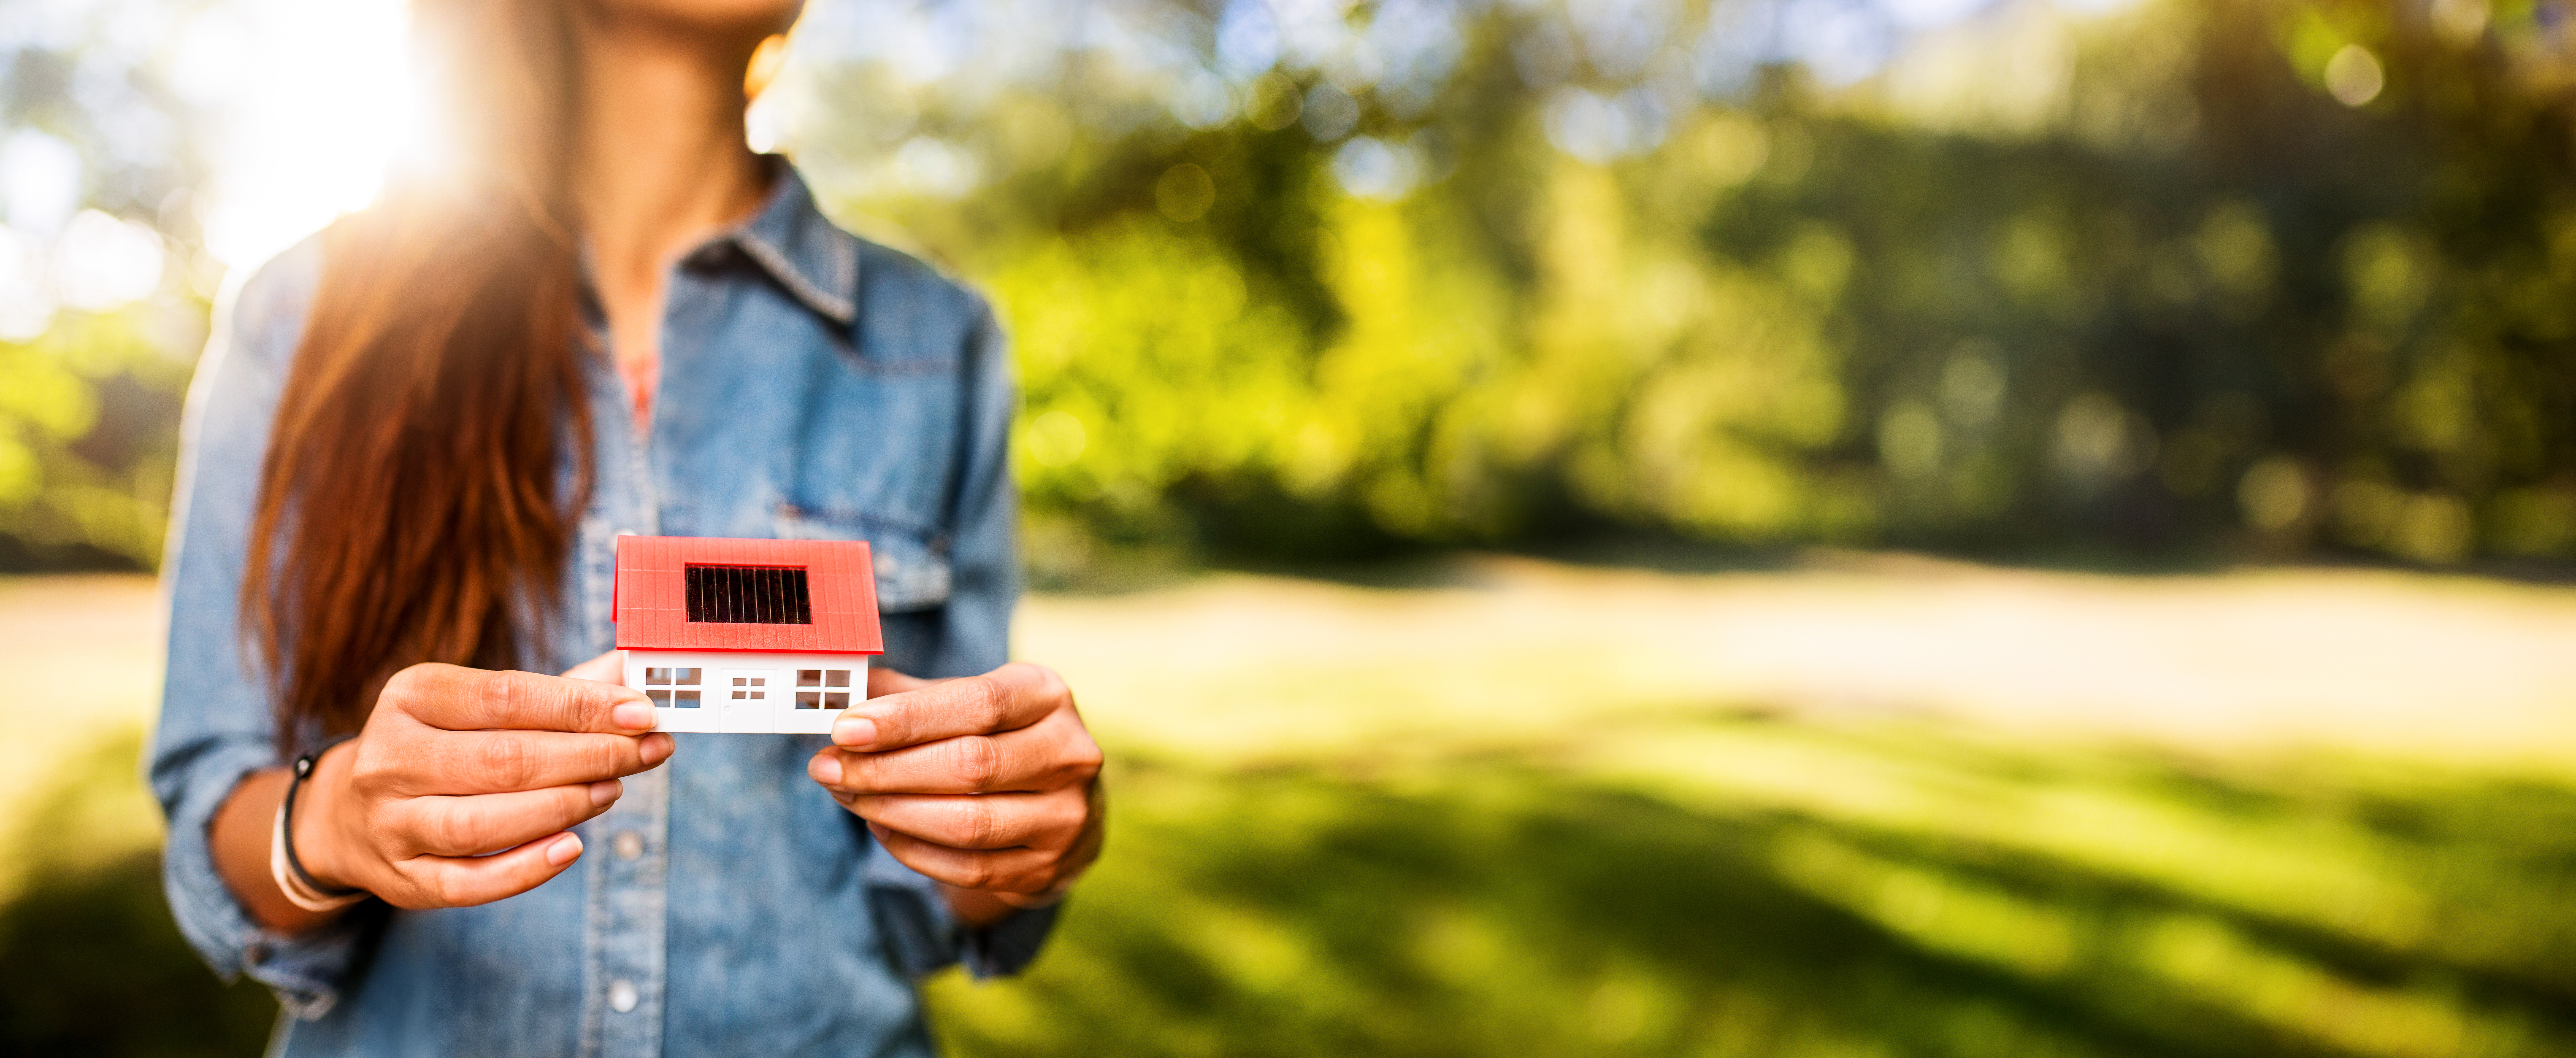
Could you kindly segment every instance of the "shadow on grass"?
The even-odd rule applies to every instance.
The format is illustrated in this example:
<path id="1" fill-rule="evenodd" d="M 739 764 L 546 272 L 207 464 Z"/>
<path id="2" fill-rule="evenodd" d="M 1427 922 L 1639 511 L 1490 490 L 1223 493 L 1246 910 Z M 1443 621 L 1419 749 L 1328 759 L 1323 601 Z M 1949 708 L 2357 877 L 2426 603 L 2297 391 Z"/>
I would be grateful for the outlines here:
<path id="1" fill-rule="evenodd" d="M 0 1052 L 29 1055 L 161 1056 L 244 1056 L 260 1054 L 275 1018 L 277 1006 L 265 989 L 244 980 L 226 988 L 180 939 L 162 895 L 156 853 L 140 853 L 86 872 L 50 875 L 0 912 Z"/>
<path id="2" fill-rule="evenodd" d="M 157 850 L 134 851 L 137 813 L 149 813 L 133 769 L 140 742 L 130 736 L 112 741 L 70 768 L 63 783 L 37 802 L 22 837 L 28 885 L 0 909 L 0 1054 L 111 1056 L 247 1056 L 261 1053 L 278 1009 L 266 989 L 245 980 L 225 987 L 181 939 L 162 892 Z"/>
<path id="3" fill-rule="evenodd" d="M 1656 736 L 1790 740 L 1858 762 L 1798 774 L 1810 788 L 1858 781 L 1869 762 L 1931 774 L 1930 791 L 1973 782 L 2006 792 L 1988 817 L 1974 797 L 1882 816 L 1659 787 L 1570 752 L 1421 760 L 1221 772 L 1147 761 L 1117 776 L 1111 853 L 1071 906 L 1052 948 L 1025 979 L 974 985 L 951 973 L 930 986 L 934 1024 L 950 1052 L 963 1055 L 2387 1055 L 2393 1058 L 2576 1053 L 2576 794 L 2558 786 L 2315 763 L 2258 775 L 2146 755 L 2087 753 L 1901 728 L 1737 719 L 1663 724 Z M 103 821 L 140 812 L 129 743 L 111 747 L 35 808 L 31 884 L 0 912 L 0 1054 L 209 1055 L 257 1053 L 275 1014 L 257 986 L 220 986 L 175 935 L 151 855 Z M 2134 856 L 2018 833 L 2013 798 L 2124 799 L 2177 827 L 2281 843 L 2275 863 L 2174 863 L 2153 827 L 2099 834 Z M 2407 914 L 2384 920 L 2316 912 L 2299 884 L 2379 893 Z M 2266 875 L 2281 862 L 2347 873 Z"/>
<path id="4" fill-rule="evenodd" d="M 1146 766 L 1120 781 L 1110 855 L 1067 913 L 1053 947 L 1025 979 L 977 984 L 951 974 L 931 986 L 935 1026 L 953 1054 L 1392 1055 L 2491 1055 L 2568 1053 L 2576 1043 L 2576 952 L 2568 948 L 2560 864 L 2576 849 L 2576 831 L 2476 824 L 2502 791 L 2450 790 L 2445 801 L 2405 803 L 2415 816 L 2461 824 L 2416 829 L 2383 849 L 2435 903 L 2430 930 L 2478 916 L 2521 942 L 2461 949 L 2348 934 L 2064 860 L 1789 811 L 1709 811 L 1552 769 L 1487 763 L 1370 781 L 1315 770 L 1226 775 Z M 2167 787 L 2176 810 L 2334 817 L 2388 808 L 2359 795 L 2321 801 L 2148 772 L 2139 788 Z M 2514 788 L 2522 818 L 2576 819 L 2576 794 Z"/>

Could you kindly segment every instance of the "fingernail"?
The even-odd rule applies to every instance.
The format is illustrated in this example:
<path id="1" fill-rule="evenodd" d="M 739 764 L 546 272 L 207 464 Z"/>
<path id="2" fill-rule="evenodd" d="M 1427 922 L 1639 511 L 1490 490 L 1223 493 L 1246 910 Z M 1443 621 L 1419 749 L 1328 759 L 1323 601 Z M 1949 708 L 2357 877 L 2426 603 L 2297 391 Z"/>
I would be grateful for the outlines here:
<path id="1" fill-rule="evenodd" d="M 809 770 L 811 777 L 822 784 L 833 785 L 840 783 L 844 775 L 844 766 L 835 754 L 819 754 L 814 758 Z"/>
<path id="2" fill-rule="evenodd" d="M 644 738 L 639 749 L 640 756 L 648 768 L 657 765 L 671 756 L 675 750 L 675 742 L 668 734 L 656 733 Z"/>
<path id="3" fill-rule="evenodd" d="M 873 721 L 862 717 L 846 717 L 835 724 L 832 734 L 832 739 L 836 745 L 855 747 L 871 745 L 877 736 L 876 726 Z"/>
<path id="4" fill-rule="evenodd" d="M 888 840 L 889 832 L 886 827 L 870 820 L 867 824 L 867 828 L 881 845 Z"/>
<path id="5" fill-rule="evenodd" d="M 567 833 L 546 850 L 545 856 L 550 865 L 561 866 L 568 863 L 578 856 L 582 850 L 582 840 L 576 835 Z"/>
<path id="6" fill-rule="evenodd" d="M 652 705 L 646 701 L 633 701 L 618 704 L 612 711 L 612 720 L 619 727 L 636 730 L 650 728 L 654 721 Z"/>
<path id="7" fill-rule="evenodd" d="M 589 784 L 590 797 L 595 807 L 608 805 L 622 796 L 622 782 L 612 779 Z"/>

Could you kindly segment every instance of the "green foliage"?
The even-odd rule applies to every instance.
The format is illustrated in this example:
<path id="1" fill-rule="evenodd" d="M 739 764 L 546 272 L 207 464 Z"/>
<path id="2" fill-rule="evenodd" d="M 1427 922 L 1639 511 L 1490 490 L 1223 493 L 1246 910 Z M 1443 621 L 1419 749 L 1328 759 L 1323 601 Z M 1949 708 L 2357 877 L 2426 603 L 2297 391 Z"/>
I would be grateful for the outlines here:
<path id="1" fill-rule="evenodd" d="M 171 51 L 158 45 L 157 27 L 195 15 L 199 4 L 114 5 L 70 3 L 15 3 L 6 17 L 25 30 L 0 38 L 0 138 L 12 152 L 0 222 L 0 571 L 72 568 L 149 569 L 159 556 L 172 485 L 181 392 L 205 335 L 207 299 L 221 273 L 202 252 L 195 187 L 205 179 L 203 141 L 220 124 L 205 121 L 168 85 Z M 141 241 L 147 285 L 108 296 L 84 289 L 82 258 L 96 256 L 102 227 Z M 102 214 L 81 219 L 49 215 L 57 205 Z M 31 144 L 69 172 L 24 158 Z M 69 198 L 52 202 L 57 179 Z"/>
<path id="2" fill-rule="evenodd" d="M 1039 572 L 1073 577 L 1129 551 L 1315 558 L 1457 543 L 1519 545 L 1622 527 L 1708 540 L 2284 556 L 2340 551 L 2428 563 L 2576 554 L 2576 204 L 2555 7 L 2484 0 L 2144 0 L 2093 15 L 2017 0 L 1937 31 L 1898 34 L 1892 58 L 1860 81 L 1827 83 L 1782 49 L 1778 27 L 1821 16 L 1823 5 L 1771 0 L 1683 4 L 1357 3 L 1295 32 L 1343 34 L 1322 51 L 1245 60 L 1223 40 L 1253 0 L 1156 0 L 1095 11 L 1078 33 L 1047 11 L 851 0 L 815 11 L 757 125 L 797 157 L 844 217 L 885 217 L 996 296 L 1019 343 L 1027 400 L 1019 457 Z M 179 372 L 130 348 L 192 348 L 206 283 L 190 203 L 196 128 L 144 59 L 118 58 L 110 37 L 16 51 L 8 120 L 78 149 L 87 204 L 161 229 L 185 280 L 111 317 L 69 313 L 35 343 L 0 346 L 0 563 L 149 563 L 163 512 Z M 72 93 L 74 60 L 123 78 L 121 93 Z M 972 62 L 941 36 L 953 22 L 996 37 Z M 1613 19 L 1653 29 L 1625 52 Z M 161 128 L 156 152 L 126 133 Z"/>
<path id="3" fill-rule="evenodd" d="M 0 568 L 80 566 L 147 569 L 158 559 L 174 475 L 179 405 L 189 366 L 169 353 L 174 344 L 194 345 L 202 304 L 174 310 L 145 306 L 117 314 L 61 319 L 40 338 L 23 344 L 0 342 Z M 174 314 L 181 337 L 148 335 L 145 326 L 172 326 Z"/>
<path id="4" fill-rule="evenodd" d="M 862 104 L 793 128 L 788 140 L 848 211 L 890 216 L 997 296 L 1021 344 L 1029 414 L 1021 452 L 1041 562 L 1080 566 L 1089 539 L 1296 556 L 1418 542 L 1518 542 L 1626 524 L 1721 541 L 1873 541 L 1970 548 L 2083 546 L 2282 554 L 2343 549 L 2436 563 L 2487 555 L 2565 556 L 2576 546 L 2576 377 L 2568 373 L 2576 215 L 2566 195 L 2569 120 L 2535 8 L 2451 0 L 2437 20 L 2377 0 L 2168 1 L 2086 20 L 2035 4 L 2005 5 L 1949 41 L 1920 41 L 1870 82 L 1829 91 L 1787 66 L 1672 113 L 1652 148 L 1602 157 L 1551 132 L 1571 91 L 1659 90 L 1670 80 L 1577 58 L 1560 83 L 1526 59 L 1583 14 L 1546 5 L 1465 8 L 1456 66 L 1427 102 L 1405 85 L 1358 86 L 1354 136 L 1299 120 L 1297 98 L 1335 95 L 1321 70 L 1277 70 L 1240 83 L 1232 118 L 1194 130 L 1159 109 L 1150 89 L 1072 61 L 1056 82 L 994 86 L 987 75 L 906 85 L 883 65 L 817 60 L 802 83 L 909 103 L 891 124 Z M 886 176 L 913 145 L 935 140 L 1002 174 L 972 189 Z M 1414 184 L 1391 193 L 1345 170 L 1380 147 L 1412 160 Z M 1347 22 L 1365 28 L 1397 5 L 1359 5 Z"/>

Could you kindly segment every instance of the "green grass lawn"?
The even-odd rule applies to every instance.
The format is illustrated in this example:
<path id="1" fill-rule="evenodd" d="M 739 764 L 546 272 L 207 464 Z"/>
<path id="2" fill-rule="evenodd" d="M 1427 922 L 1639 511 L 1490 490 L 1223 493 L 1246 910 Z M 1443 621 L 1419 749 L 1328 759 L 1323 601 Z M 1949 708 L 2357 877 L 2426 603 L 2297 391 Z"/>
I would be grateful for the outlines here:
<path id="1" fill-rule="evenodd" d="M 0 1055 L 245 1056 L 260 1054 L 278 1009 L 266 991 L 248 981 L 222 985 L 179 937 L 163 898 L 157 851 L 129 836 L 137 824 L 147 826 L 158 817 L 135 774 L 140 732 L 128 727 L 64 762 L 43 794 L 20 806 L 20 887 L 0 909 Z"/>
<path id="2" fill-rule="evenodd" d="M 2479 1055 L 2576 1053 L 2576 792 L 2349 761 L 2238 769 L 2147 753 L 2017 744 L 1924 722 L 1822 723 L 1712 711 L 1606 733 L 1597 744 L 1250 771 L 1141 760 L 1119 774 L 1112 854 L 1069 910 L 1053 950 L 1025 980 L 976 984 L 951 974 L 933 987 L 938 1030 L 956 1054 Z"/>
<path id="3" fill-rule="evenodd" d="M 2576 773 L 2544 705 L 2569 685 L 2547 643 L 2576 611 L 2576 592 L 2427 578 L 2279 582 L 2217 577 L 2194 583 L 2067 577 L 2034 596 L 2032 628 L 2131 613 L 2150 592 L 2178 640 L 2130 644 L 2043 687 L 2002 661 L 1990 696 L 1952 670 L 1996 632 L 1992 588 L 2029 574 L 1682 576 L 1551 571 L 1539 580 L 1381 587 L 1264 578 L 1210 578 L 1132 595 L 1034 598 L 1020 628 L 1023 653 L 1061 662 L 1111 751 L 1112 843 L 1031 974 L 994 983 L 945 974 L 929 988 L 937 1033 L 956 1055 L 1122 1054 L 2449 1055 L 2576 1055 Z M 220 988 L 178 941 L 159 902 L 149 807 L 134 779 L 137 702 L 102 704 L 85 751 L 61 753 L 12 800 L 18 872 L 0 912 L 0 1053 L 254 1054 L 274 1009 L 255 988 Z M 2317 599 L 2319 635 L 2407 640 L 2354 614 L 2423 621 L 2427 643 L 2464 621 L 2531 639 L 2526 652 L 2351 661 L 2366 672 L 2276 673 L 2301 642 L 2189 638 L 2272 596 Z M 1687 648 L 1697 629 L 1754 627 L 1802 608 L 1828 617 L 1808 676 L 1742 677 L 1795 650 L 1783 640 L 1712 666 Z M 1924 667 L 1868 679 L 1940 687 L 1959 707 L 1853 700 L 1837 650 L 1892 656 L 1909 635 Z M 2378 711 L 2357 725 L 2271 685 L 2341 687 Z M 2264 722 L 2172 724 L 2208 694 Z M 1532 611 L 1563 624 L 1558 653 L 1532 649 Z M 1978 704 L 2055 696 L 2068 705 L 2043 724 L 2022 705 Z M 1977 622 L 1941 617 L 1962 575 Z"/>

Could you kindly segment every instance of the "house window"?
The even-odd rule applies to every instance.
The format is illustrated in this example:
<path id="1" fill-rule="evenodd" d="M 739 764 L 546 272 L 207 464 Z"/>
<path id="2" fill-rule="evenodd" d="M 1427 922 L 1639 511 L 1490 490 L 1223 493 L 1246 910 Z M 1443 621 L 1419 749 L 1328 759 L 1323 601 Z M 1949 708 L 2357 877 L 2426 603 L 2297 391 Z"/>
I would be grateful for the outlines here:
<path id="1" fill-rule="evenodd" d="M 843 669 L 818 670 L 814 669 L 801 669 L 796 671 L 798 688 L 816 688 L 812 691 L 802 690 L 798 691 L 797 708 L 847 709 L 851 696 L 847 690 L 828 691 L 821 688 L 849 688 L 851 681 L 851 670 Z"/>
<path id="2" fill-rule="evenodd" d="M 765 700 L 765 690 L 751 689 L 765 687 L 765 678 L 755 677 L 736 677 L 732 679 L 733 688 L 732 700 Z"/>
<path id="3" fill-rule="evenodd" d="M 797 708 L 846 709 L 850 706 L 851 694 L 847 689 L 851 684 L 851 669 L 799 669 L 797 673 Z M 825 688 L 840 688 L 831 691 Z"/>
<path id="4" fill-rule="evenodd" d="M 686 667 L 647 667 L 646 672 L 647 695 L 656 707 L 696 708 L 700 706 L 701 692 L 697 685 L 701 682 L 701 669 Z"/>
<path id="5" fill-rule="evenodd" d="M 812 621 L 807 571 L 803 568 L 706 565 L 691 564 L 684 568 L 686 620 L 692 623 L 775 624 L 811 625 Z"/>

